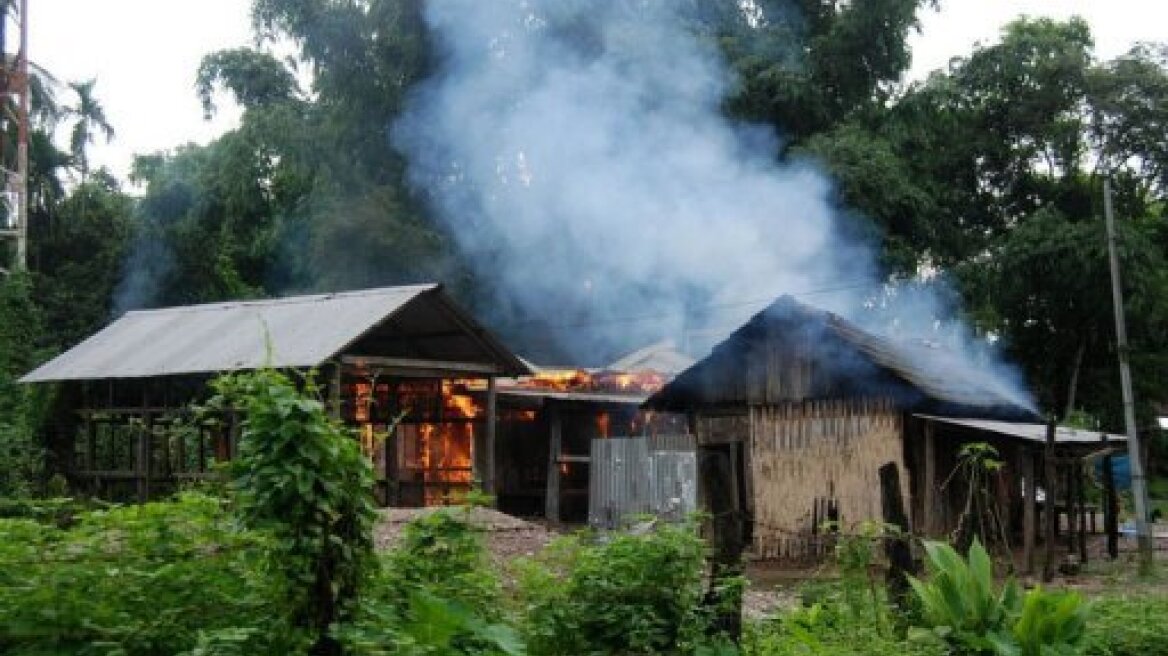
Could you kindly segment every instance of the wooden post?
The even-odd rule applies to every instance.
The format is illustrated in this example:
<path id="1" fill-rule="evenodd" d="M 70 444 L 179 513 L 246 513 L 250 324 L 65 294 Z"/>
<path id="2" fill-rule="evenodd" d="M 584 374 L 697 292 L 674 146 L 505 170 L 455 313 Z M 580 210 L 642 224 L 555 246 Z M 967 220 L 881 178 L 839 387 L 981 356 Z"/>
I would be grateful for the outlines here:
<path id="1" fill-rule="evenodd" d="M 342 379 L 342 364 L 338 361 L 332 365 L 328 391 L 328 395 L 330 415 L 334 420 L 340 420 L 342 405 L 341 399 Z"/>
<path id="2" fill-rule="evenodd" d="M 1076 486 L 1077 480 L 1074 474 L 1073 460 L 1065 467 L 1066 497 L 1065 507 L 1067 519 L 1067 532 L 1066 541 L 1068 554 L 1073 554 L 1077 552 L 1076 544 L 1076 540 L 1078 533 L 1076 506 L 1077 495 Z"/>
<path id="3" fill-rule="evenodd" d="M 937 459 L 935 443 L 935 423 L 931 420 L 924 420 L 924 460 L 923 464 L 924 480 L 922 493 L 923 497 L 923 531 L 926 536 L 932 536 L 940 531 L 936 510 L 937 506 Z"/>
<path id="4" fill-rule="evenodd" d="M 495 377 L 488 377 L 487 385 L 486 412 L 486 431 L 485 447 L 486 451 L 484 491 L 492 496 L 497 494 L 496 442 L 497 420 L 497 393 Z"/>
<path id="5" fill-rule="evenodd" d="M 204 472 L 206 467 L 206 434 L 203 427 L 199 426 L 197 429 L 197 451 L 198 461 L 196 467 L 196 471 L 200 473 Z"/>
<path id="6" fill-rule="evenodd" d="M 903 610 L 909 610 L 909 592 L 910 588 L 907 577 L 915 572 L 911 549 L 906 539 L 909 530 L 908 521 L 901 494 L 898 467 L 893 461 L 882 466 L 879 470 L 882 512 L 884 523 L 896 527 L 901 535 L 885 538 L 884 546 L 889 565 L 886 581 L 890 600 Z"/>
<path id="7" fill-rule="evenodd" d="M 1052 419 L 1047 426 L 1044 454 L 1044 464 L 1045 474 L 1044 479 L 1045 489 L 1044 512 L 1045 527 L 1044 536 L 1044 562 L 1042 578 L 1044 582 L 1050 582 L 1053 578 L 1055 567 L 1055 548 L 1057 516 L 1056 508 L 1057 498 L 1057 467 L 1055 453 L 1055 438 L 1056 424 Z"/>
<path id="8" fill-rule="evenodd" d="M 1036 539 L 1037 474 L 1035 463 L 1037 455 L 1024 450 L 1022 458 L 1022 475 L 1025 483 L 1023 517 L 1023 566 L 1025 574 L 1031 574 L 1034 569 L 1034 554 Z"/>
<path id="9" fill-rule="evenodd" d="M 1079 518 L 1078 522 L 1079 534 L 1078 542 L 1079 554 L 1079 563 L 1084 564 L 1088 563 L 1087 524 L 1086 495 L 1085 493 L 1086 479 L 1084 475 L 1082 461 L 1075 462 L 1075 476 L 1077 480 L 1076 484 L 1078 513 Z"/>
<path id="10" fill-rule="evenodd" d="M 559 459 L 561 454 L 562 438 L 562 422 L 558 405 L 554 403 L 549 403 L 546 407 L 550 432 L 547 480 L 547 487 L 545 503 L 545 517 L 549 521 L 557 524 L 560 520 L 560 482 Z"/>
<path id="11" fill-rule="evenodd" d="M 87 440 L 86 451 L 86 471 L 93 472 L 97 470 L 97 427 L 91 410 L 86 416 L 86 436 Z"/>
<path id="12" fill-rule="evenodd" d="M 1104 530 L 1106 534 L 1107 550 L 1108 556 L 1113 560 L 1118 559 L 1118 499 L 1115 488 L 1112 457 L 1110 453 L 1103 458 L 1103 472 L 1102 476 L 1103 490 Z M 1108 438 L 1104 433 L 1103 438 L 1104 447 L 1107 448 Z"/>
<path id="13" fill-rule="evenodd" d="M 138 437 L 136 464 L 137 494 L 139 502 L 149 501 L 152 452 L 152 417 L 148 412 L 143 414 L 143 418 Z"/>
<path id="14" fill-rule="evenodd" d="M 741 635 L 742 599 L 735 586 L 723 586 L 723 582 L 740 576 L 742 572 L 742 553 L 744 549 L 743 518 L 740 508 L 735 507 L 734 500 L 737 483 L 734 479 L 730 453 L 733 447 L 720 445 L 713 447 L 698 447 L 697 459 L 699 488 L 704 489 L 705 510 L 710 516 L 711 573 L 709 587 L 702 604 L 710 610 L 714 619 L 713 628 L 737 642 Z"/>
<path id="15" fill-rule="evenodd" d="M 186 438 L 186 433 L 179 433 L 174 436 L 176 438 L 176 458 L 177 466 L 175 470 L 181 473 L 189 471 Z"/>

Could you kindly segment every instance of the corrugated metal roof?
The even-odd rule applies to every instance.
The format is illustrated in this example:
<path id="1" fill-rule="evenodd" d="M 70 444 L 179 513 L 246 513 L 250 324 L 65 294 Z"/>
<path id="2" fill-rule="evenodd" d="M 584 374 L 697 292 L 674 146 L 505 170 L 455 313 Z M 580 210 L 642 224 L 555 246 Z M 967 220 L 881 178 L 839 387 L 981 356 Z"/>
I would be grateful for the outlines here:
<path id="1" fill-rule="evenodd" d="M 1013 437 L 1045 444 L 1047 428 L 1046 424 L 1013 422 L 965 418 L 944 417 L 920 414 L 914 416 L 947 424 Z M 1055 440 L 1057 444 L 1101 444 L 1105 434 L 1108 442 L 1127 442 L 1126 435 L 1110 434 L 1099 431 L 1089 431 L 1060 425 L 1056 429 Z"/>
<path id="2" fill-rule="evenodd" d="M 137 378 L 253 369 L 265 366 L 280 368 L 304 368 L 320 365 L 379 324 L 417 302 L 445 305 L 465 322 L 470 320 L 446 298 L 437 283 L 273 299 L 229 302 L 129 312 L 93 336 L 25 376 L 21 382 Z M 508 372 L 527 372 L 522 363 L 471 322 L 466 333 L 484 344 L 484 351 Z"/>
<path id="3" fill-rule="evenodd" d="M 647 401 L 649 407 L 678 410 L 693 407 L 877 396 L 893 397 L 900 407 L 950 416 L 970 416 L 1032 420 L 1037 417 L 1029 402 L 983 370 L 943 350 L 920 343 L 896 341 L 870 333 L 836 315 L 803 304 L 786 295 L 756 315 L 713 349 L 711 354 L 682 373 Z"/>
<path id="4" fill-rule="evenodd" d="M 634 351 L 628 354 L 609 365 L 607 369 L 611 371 L 630 372 L 651 371 L 673 377 L 694 364 L 694 358 L 677 350 L 673 341 L 665 340 Z"/>

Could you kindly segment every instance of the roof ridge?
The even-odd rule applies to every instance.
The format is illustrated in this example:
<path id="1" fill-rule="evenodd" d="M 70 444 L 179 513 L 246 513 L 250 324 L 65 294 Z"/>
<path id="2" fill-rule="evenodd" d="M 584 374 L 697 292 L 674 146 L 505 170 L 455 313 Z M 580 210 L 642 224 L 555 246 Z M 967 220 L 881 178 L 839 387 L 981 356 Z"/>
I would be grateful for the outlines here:
<path id="1" fill-rule="evenodd" d="M 270 298 L 250 299 L 239 299 L 206 303 L 134 310 L 128 311 L 119 318 L 135 315 L 196 312 L 247 307 L 268 307 L 278 305 L 290 305 L 342 298 L 383 295 L 390 292 L 407 292 L 433 289 L 440 287 L 440 283 L 420 283 L 420 284 L 372 288 Z"/>

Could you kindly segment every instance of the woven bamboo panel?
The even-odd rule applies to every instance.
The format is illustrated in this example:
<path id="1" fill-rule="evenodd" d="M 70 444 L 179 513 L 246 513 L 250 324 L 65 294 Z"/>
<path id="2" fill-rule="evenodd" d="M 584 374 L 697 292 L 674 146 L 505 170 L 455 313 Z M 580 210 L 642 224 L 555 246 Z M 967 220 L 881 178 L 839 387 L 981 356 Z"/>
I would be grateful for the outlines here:
<path id="1" fill-rule="evenodd" d="M 749 451 L 754 507 L 753 545 L 756 557 L 767 559 L 812 559 L 824 555 L 831 545 L 831 535 L 825 535 L 820 524 L 836 515 L 843 531 L 853 530 L 861 521 L 881 518 L 879 467 L 888 462 L 896 462 L 904 473 L 901 414 L 886 400 L 861 400 L 857 401 L 812 401 L 774 406 L 757 406 L 751 409 Z M 908 475 L 901 475 L 902 493 L 908 501 Z"/>

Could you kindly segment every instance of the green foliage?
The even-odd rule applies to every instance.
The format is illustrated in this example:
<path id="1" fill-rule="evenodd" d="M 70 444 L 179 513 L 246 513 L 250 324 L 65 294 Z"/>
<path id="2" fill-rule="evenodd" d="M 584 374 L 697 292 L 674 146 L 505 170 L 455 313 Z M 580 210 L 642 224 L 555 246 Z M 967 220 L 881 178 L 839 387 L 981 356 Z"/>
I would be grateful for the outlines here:
<path id="1" fill-rule="evenodd" d="M 495 620 L 501 619 L 500 581 L 490 566 L 478 531 L 457 514 L 463 511 L 444 510 L 426 514 L 408 524 L 403 532 L 400 545 L 388 554 L 384 562 L 381 588 L 391 597 L 404 597 L 414 590 L 423 590 L 434 596 L 460 604 L 484 618 Z"/>
<path id="2" fill-rule="evenodd" d="M 998 591 L 994 581 L 992 561 L 981 543 L 975 540 L 966 560 L 947 544 L 928 541 L 924 544 L 928 559 L 928 579 L 924 581 L 910 576 L 910 583 L 921 605 L 922 617 L 926 626 L 942 639 L 969 653 L 992 653 L 1002 645 L 1009 644 L 1009 629 L 1012 619 L 1020 610 L 1022 601 L 1017 584 L 1011 579 Z"/>
<path id="3" fill-rule="evenodd" d="M 373 483 L 372 466 L 350 434 L 337 422 L 329 419 L 321 402 L 309 396 L 316 391 L 310 379 L 305 381 L 307 392 L 301 392 L 287 376 L 269 369 L 224 376 L 212 382 L 217 394 L 211 405 L 233 408 L 243 413 L 239 456 L 235 464 L 236 477 L 232 486 L 244 525 L 267 532 L 274 538 L 265 565 L 284 579 L 293 623 L 315 631 L 324 641 L 331 624 L 350 615 L 361 583 L 372 565 L 372 529 L 375 516 L 370 490 Z"/>
<path id="4" fill-rule="evenodd" d="M 1058 654 L 1075 654 L 1079 652 L 1075 647 L 1082 639 L 1086 624 L 1087 610 L 1078 594 L 1071 592 L 1046 592 L 1038 587 L 1027 592 L 1018 618 L 1012 630 L 1013 636 L 1019 647 L 1021 656 L 1054 656 Z"/>
<path id="5" fill-rule="evenodd" d="M 1168 615 L 1168 596 L 1161 594 L 1132 595 L 1120 593 L 1105 596 L 1091 604 L 1091 618 L 1083 643 L 1082 653 L 1092 656 L 1168 656 L 1168 625 L 1163 621 Z"/>
<path id="6" fill-rule="evenodd" d="M 705 547 L 692 525 L 660 525 L 641 535 L 625 534 L 563 537 L 552 544 L 539 559 L 525 563 L 521 584 L 521 602 L 526 612 L 522 628 L 532 654 L 651 653 L 687 653 L 701 644 L 709 623 L 700 607 Z"/>
<path id="7" fill-rule="evenodd" d="M 245 108 L 262 107 L 291 101 L 299 94 L 299 87 L 294 74 L 272 55 L 247 48 L 219 51 L 206 56 L 201 63 L 196 78 L 196 89 L 207 116 L 212 116 L 215 110 L 213 95 L 216 84 L 221 84 L 231 92 L 238 103 Z"/>
<path id="8" fill-rule="evenodd" d="M 505 623 L 499 578 L 486 559 L 486 554 L 477 531 L 459 516 L 462 511 L 442 510 L 419 517 L 406 526 L 399 545 L 386 556 L 377 575 L 367 584 L 360 611 L 352 623 L 341 629 L 340 636 L 348 652 L 359 654 L 517 654 L 524 650 L 517 633 Z"/>
<path id="9" fill-rule="evenodd" d="M 0 651 L 7 654 L 177 654 L 194 647 L 203 633 L 250 625 L 255 630 L 246 641 L 248 654 L 295 650 L 297 637 L 270 612 L 280 604 L 279 593 L 255 567 L 268 547 L 262 534 L 241 531 L 220 499 L 188 494 L 171 501 L 80 513 L 69 529 L 28 519 L 0 519 Z"/>
<path id="10" fill-rule="evenodd" d="M 44 471 L 44 452 L 35 435 L 43 410 L 45 392 L 17 384 L 16 380 L 36 364 L 44 352 L 41 348 L 43 324 L 40 310 L 32 300 L 32 285 L 28 274 L 18 273 L 0 279 L 0 497 L 29 495 L 36 489 Z"/>
<path id="11" fill-rule="evenodd" d="M 745 656 L 882 655 L 940 656 L 947 653 L 945 646 L 932 642 L 912 641 L 876 627 L 869 618 L 857 619 L 850 611 L 839 586 L 833 586 L 827 593 L 819 595 L 816 601 L 785 612 L 776 618 L 760 622 L 748 623 L 743 639 L 742 652 Z"/>
<path id="12" fill-rule="evenodd" d="M 1077 653 L 1076 648 L 1084 633 L 1087 611 L 1078 594 L 1047 592 L 1039 588 L 1029 590 L 1022 596 L 1015 581 L 1008 579 L 999 591 L 993 579 L 993 564 L 981 543 L 975 540 L 966 560 L 945 543 L 925 542 L 929 566 L 928 581 L 910 578 L 910 582 L 920 602 L 924 627 L 929 631 L 916 631 L 916 638 L 921 641 L 945 643 L 961 654 L 995 654 L 999 656 L 1036 656 Z"/>
<path id="13" fill-rule="evenodd" d="M 883 628 L 886 624 L 889 607 L 873 571 L 879 560 L 879 550 L 885 538 L 896 535 L 897 527 L 873 521 L 864 521 L 858 530 L 841 536 L 835 550 L 835 556 L 843 584 L 841 592 L 846 608 L 856 620 L 865 619 L 872 622 L 876 628 Z"/>

